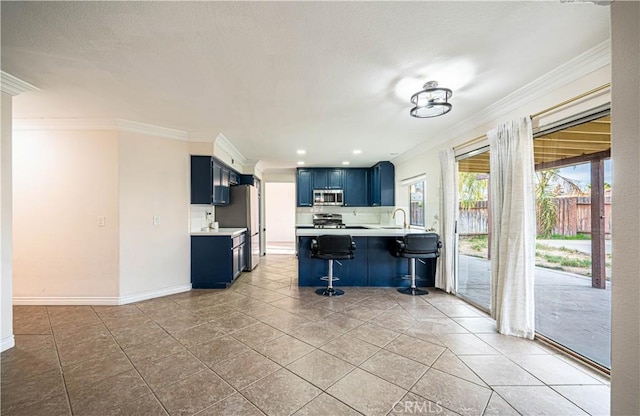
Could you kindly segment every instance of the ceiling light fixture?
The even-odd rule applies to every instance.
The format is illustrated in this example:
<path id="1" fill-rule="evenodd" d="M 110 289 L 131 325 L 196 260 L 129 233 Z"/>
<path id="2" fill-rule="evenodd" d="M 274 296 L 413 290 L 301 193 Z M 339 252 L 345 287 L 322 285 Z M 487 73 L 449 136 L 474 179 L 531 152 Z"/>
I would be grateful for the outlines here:
<path id="1" fill-rule="evenodd" d="M 353 154 L 361 154 L 362 152 L 361 150 L 357 149 L 358 150 L 353 150 Z"/>
<path id="2" fill-rule="evenodd" d="M 303 161 L 299 161 L 298 160 L 297 165 L 303 165 L 306 163 Z"/>
<path id="3" fill-rule="evenodd" d="M 342 165 L 348 165 L 351 163 L 348 161 L 344 161 L 343 160 Z"/>
<path id="4" fill-rule="evenodd" d="M 296 153 L 300 155 L 302 155 L 306 154 L 306 150 L 300 149 L 301 150 L 297 150 Z"/>
<path id="5" fill-rule="evenodd" d="M 451 111 L 452 105 L 447 101 L 452 97 L 452 92 L 450 89 L 438 87 L 438 83 L 435 81 L 430 81 L 424 84 L 424 89 L 416 93 L 411 97 L 411 101 L 415 106 L 410 111 L 411 116 L 419 118 L 430 118 L 443 115 Z"/>

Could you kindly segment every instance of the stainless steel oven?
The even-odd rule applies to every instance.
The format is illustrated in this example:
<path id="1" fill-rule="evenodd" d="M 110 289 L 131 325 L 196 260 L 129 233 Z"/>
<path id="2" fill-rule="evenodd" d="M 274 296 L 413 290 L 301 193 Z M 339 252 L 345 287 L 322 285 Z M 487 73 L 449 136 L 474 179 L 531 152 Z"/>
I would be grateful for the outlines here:
<path id="1" fill-rule="evenodd" d="M 343 190 L 313 190 L 313 204 L 317 206 L 344 206 L 343 194 Z"/>

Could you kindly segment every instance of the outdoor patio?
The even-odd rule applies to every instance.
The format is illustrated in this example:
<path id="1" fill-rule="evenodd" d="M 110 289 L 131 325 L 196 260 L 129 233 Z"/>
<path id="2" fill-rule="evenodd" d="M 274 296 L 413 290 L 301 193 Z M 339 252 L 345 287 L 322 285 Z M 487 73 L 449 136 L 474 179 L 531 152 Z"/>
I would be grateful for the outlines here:
<path id="1" fill-rule="evenodd" d="M 611 366 L 611 346 L 610 342 L 611 332 L 611 282 L 607 281 L 606 289 L 591 288 L 591 278 L 560 271 L 536 267 L 535 284 L 536 319 L 536 332 L 545 336 L 608 368 Z M 468 279 L 458 282 L 458 293 L 482 307 L 487 308 L 490 302 L 490 260 L 460 254 L 458 267 Z"/>

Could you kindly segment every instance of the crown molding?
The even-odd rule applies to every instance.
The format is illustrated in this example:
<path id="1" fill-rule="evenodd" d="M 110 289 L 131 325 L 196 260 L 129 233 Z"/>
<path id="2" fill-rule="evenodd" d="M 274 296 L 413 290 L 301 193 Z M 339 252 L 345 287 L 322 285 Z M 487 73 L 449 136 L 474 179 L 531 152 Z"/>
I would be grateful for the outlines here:
<path id="1" fill-rule="evenodd" d="M 120 119 L 13 119 L 13 129 L 17 131 L 42 130 L 59 131 L 63 130 L 72 131 L 114 131 L 129 132 L 147 135 L 155 137 L 160 137 L 183 141 L 187 141 L 188 135 L 186 132 L 174 129 Z"/>
<path id="2" fill-rule="evenodd" d="M 188 141 L 188 133 L 184 131 L 148 124 L 126 120 L 120 119 L 116 119 L 118 130 L 158 137 L 167 138 L 182 141 Z"/>
<path id="3" fill-rule="evenodd" d="M 85 130 L 94 131 L 92 130 L 113 131 L 118 130 L 117 120 L 112 119 L 13 119 L 13 130 L 19 131 L 40 130 L 70 130 L 72 131 Z"/>
<path id="4" fill-rule="evenodd" d="M 14 96 L 18 95 L 25 92 L 31 91 L 35 91 L 39 90 L 39 88 L 5 72 L 0 70 L 0 90 L 4 93 Z"/>
<path id="5" fill-rule="evenodd" d="M 490 105 L 480 112 L 454 127 L 435 134 L 439 137 L 445 137 L 450 140 L 481 126 L 522 107 L 528 103 L 544 96 L 560 88 L 610 64 L 611 60 L 610 40 L 606 40 L 533 81 L 527 84 L 501 99 Z M 402 163 L 428 151 L 434 148 L 433 141 L 425 141 L 391 160 L 395 163 Z M 443 142 L 439 141 L 436 145 Z"/>
<path id="6" fill-rule="evenodd" d="M 260 160 L 252 159 L 251 160 L 247 160 L 246 163 L 245 168 L 249 167 L 248 168 L 253 170 L 253 174 L 261 180 L 265 171 L 264 163 Z"/>
<path id="7" fill-rule="evenodd" d="M 224 136 L 222 132 L 217 135 L 215 139 L 214 144 L 219 146 L 223 150 L 244 167 L 244 165 L 248 162 L 244 155 Z"/>

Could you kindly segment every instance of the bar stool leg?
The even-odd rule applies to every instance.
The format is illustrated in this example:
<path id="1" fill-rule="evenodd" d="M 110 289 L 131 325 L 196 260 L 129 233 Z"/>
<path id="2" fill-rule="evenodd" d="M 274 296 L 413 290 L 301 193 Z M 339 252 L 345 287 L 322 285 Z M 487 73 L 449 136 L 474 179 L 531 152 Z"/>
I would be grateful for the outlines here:
<path id="1" fill-rule="evenodd" d="M 409 268 L 411 280 L 410 287 L 406 288 L 401 288 L 397 291 L 404 294 L 413 295 L 411 296 L 425 295 L 429 293 L 427 290 L 418 289 L 416 285 L 416 281 L 415 266 L 416 258 L 409 258 Z"/>
<path id="2" fill-rule="evenodd" d="M 344 294 L 344 290 L 336 289 L 333 286 L 333 260 L 331 258 L 328 262 L 328 274 L 327 279 L 328 283 L 327 288 L 321 289 L 317 289 L 316 292 L 317 294 L 325 296 L 339 296 Z"/>

